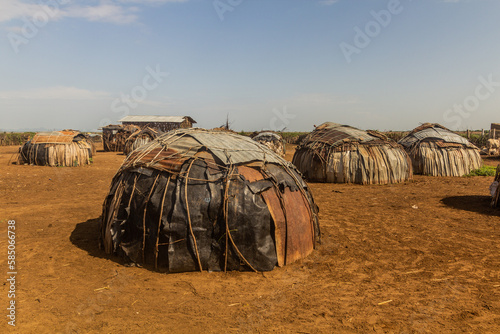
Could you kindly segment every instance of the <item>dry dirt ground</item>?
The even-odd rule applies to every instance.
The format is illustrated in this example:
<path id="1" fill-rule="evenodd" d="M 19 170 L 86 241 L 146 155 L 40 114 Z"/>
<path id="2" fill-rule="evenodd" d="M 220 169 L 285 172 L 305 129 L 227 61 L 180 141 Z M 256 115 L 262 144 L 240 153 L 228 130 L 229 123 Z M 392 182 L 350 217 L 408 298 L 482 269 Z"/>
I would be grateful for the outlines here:
<path id="1" fill-rule="evenodd" d="M 15 219 L 17 242 L 16 331 L 22 333 L 133 333 L 158 332 L 181 333 L 441 333 L 500 333 L 500 211 L 489 208 L 488 188 L 493 177 L 445 178 L 417 176 L 412 182 L 386 186 L 369 186 L 334 184 L 310 184 L 320 211 L 322 243 L 312 255 L 297 263 L 265 273 L 242 272 L 162 274 L 142 268 L 126 267 L 116 258 L 105 256 L 97 247 L 97 226 L 102 204 L 112 177 L 125 156 L 114 153 L 98 152 L 91 167 L 59 168 L 7 165 L 17 147 L 0 147 L 0 269 L 7 278 L 7 220 Z M 8 287 L 4 278 L 1 294 L 1 333 L 12 329 L 7 325 Z M 499 161 L 489 160 L 487 164 L 496 165 Z"/>

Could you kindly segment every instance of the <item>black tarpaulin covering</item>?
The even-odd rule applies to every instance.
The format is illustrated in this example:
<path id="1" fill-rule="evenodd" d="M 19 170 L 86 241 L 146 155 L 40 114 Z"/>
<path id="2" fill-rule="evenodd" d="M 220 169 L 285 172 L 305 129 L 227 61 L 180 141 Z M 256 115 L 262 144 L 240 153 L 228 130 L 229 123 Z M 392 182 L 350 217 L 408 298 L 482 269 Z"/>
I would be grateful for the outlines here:
<path id="1" fill-rule="evenodd" d="M 316 207 L 307 185 L 293 166 L 269 150 L 242 136 L 218 132 L 211 138 L 212 132 L 196 129 L 185 129 L 165 134 L 148 144 L 139 148 L 128 157 L 113 180 L 110 191 L 104 203 L 100 235 L 101 244 L 106 252 L 119 254 L 132 263 L 152 265 L 161 270 L 171 272 L 206 270 L 214 271 L 229 270 L 247 270 L 268 271 L 307 256 L 313 249 L 319 238 L 319 230 Z M 211 148 L 198 141 L 217 142 L 216 154 L 212 154 Z M 237 160 L 239 162 L 226 164 L 219 157 L 225 151 L 225 161 Z M 251 159 L 245 161 L 245 151 Z"/>

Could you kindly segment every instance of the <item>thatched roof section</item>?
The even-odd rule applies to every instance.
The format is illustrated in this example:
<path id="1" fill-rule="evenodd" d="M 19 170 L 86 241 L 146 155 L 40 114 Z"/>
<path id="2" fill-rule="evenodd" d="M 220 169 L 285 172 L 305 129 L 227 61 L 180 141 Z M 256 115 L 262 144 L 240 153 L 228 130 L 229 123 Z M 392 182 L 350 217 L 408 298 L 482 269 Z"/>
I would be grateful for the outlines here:
<path id="1" fill-rule="evenodd" d="M 426 123 L 411 131 L 407 136 L 401 139 L 398 143 L 402 145 L 408 153 L 411 159 L 414 173 L 432 176 L 463 176 L 473 170 L 481 167 L 483 163 L 479 153 L 479 149 L 465 138 L 453 132 L 440 124 L 434 123 Z"/>
<path id="2" fill-rule="evenodd" d="M 426 123 L 411 131 L 407 136 L 401 139 L 398 143 L 408 148 L 423 141 L 431 141 L 441 143 L 457 144 L 472 148 L 476 148 L 476 146 L 471 143 L 465 138 L 455 133 L 443 126 L 439 124 L 435 123 Z"/>
<path id="3" fill-rule="evenodd" d="M 318 146 L 318 144 L 325 144 L 331 147 L 339 146 L 348 142 L 356 142 L 365 144 L 371 142 L 375 144 L 382 142 L 393 143 L 387 137 L 380 133 L 375 131 L 364 131 L 350 126 L 329 122 L 325 122 L 319 126 L 312 132 L 304 138 L 300 145 L 303 146 Z"/>
<path id="4" fill-rule="evenodd" d="M 364 131 L 348 126 L 328 122 L 322 124 L 304 138 L 294 154 L 293 162 L 308 180 L 318 182 L 373 184 L 383 184 L 403 182 L 412 178 L 411 162 L 407 154 L 402 147 L 382 134 L 375 131 Z"/>
<path id="5" fill-rule="evenodd" d="M 83 134 L 75 130 L 61 130 L 63 131 L 43 132 L 37 133 L 31 140 L 27 142 L 21 147 L 19 152 L 18 163 L 23 164 L 28 164 L 50 166 L 80 166 L 92 163 L 92 157 L 95 152 L 95 147 L 92 141 Z"/>
<path id="6" fill-rule="evenodd" d="M 316 207 L 307 186 L 294 166 L 250 138 L 231 133 L 198 129 L 183 129 L 168 132 L 129 154 L 113 180 L 110 191 L 104 203 L 100 236 L 101 244 L 106 252 L 120 254 L 128 261 L 141 264 L 153 264 L 157 268 L 172 272 L 202 270 L 271 270 L 276 266 L 286 265 L 306 256 L 312 251 L 319 237 L 319 230 Z"/>
<path id="7" fill-rule="evenodd" d="M 73 142 L 75 138 L 79 135 L 84 136 L 79 131 L 69 130 L 62 130 L 64 131 L 42 132 L 36 133 L 34 137 L 31 139 L 31 143 L 34 144 L 50 143 L 53 144 L 65 144 Z"/>

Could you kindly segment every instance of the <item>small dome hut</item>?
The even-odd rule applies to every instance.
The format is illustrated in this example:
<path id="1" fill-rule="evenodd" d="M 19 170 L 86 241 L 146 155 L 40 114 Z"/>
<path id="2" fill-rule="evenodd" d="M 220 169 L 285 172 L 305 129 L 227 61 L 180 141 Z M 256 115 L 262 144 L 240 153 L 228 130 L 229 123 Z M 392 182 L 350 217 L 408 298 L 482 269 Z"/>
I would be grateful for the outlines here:
<path id="1" fill-rule="evenodd" d="M 252 137 L 252 139 L 266 146 L 276 153 L 282 157 L 284 157 L 286 152 L 285 149 L 285 144 L 281 135 L 277 133 L 270 131 L 265 131 L 258 133 Z"/>
<path id="2" fill-rule="evenodd" d="M 157 137 L 163 132 L 149 127 L 146 127 L 142 129 L 135 132 L 128 137 L 125 142 L 123 154 L 128 155 L 132 151 L 141 146 L 153 140 Z"/>
<path id="3" fill-rule="evenodd" d="M 436 123 L 426 123 L 411 131 L 410 133 L 399 141 L 408 153 L 412 161 L 414 173 L 432 176 L 462 176 L 482 166 L 482 160 L 480 156 L 479 149 L 465 138 Z"/>
<path id="4" fill-rule="evenodd" d="M 245 270 L 267 271 L 279 266 L 289 264 L 310 254 L 319 238 L 319 229 L 316 206 L 308 187 L 294 166 L 263 146 L 249 138 L 232 133 L 191 128 L 171 131 L 136 149 L 129 154 L 113 179 L 109 193 L 104 203 L 100 232 L 100 243 L 107 254 L 115 253 L 134 264 L 154 264 L 155 268 L 171 272 L 206 270 L 212 271 Z"/>
<path id="5" fill-rule="evenodd" d="M 103 145 L 104 151 L 109 152 L 123 152 L 125 147 L 125 143 L 127 139 L 135 132 L 140 130 L 140 127 L 135 125 L 111 125 L 111 124 L 102 128 L 103 133 L 102 135 Z"/>
<path id="6" fill-rule="evenodd" d="M 85 135 L 77 131 L 71 130 L 62 130 L 64 131 L 42 132 L 38 133 L 21 147 L 19 151 L 18 164 L 26 164 L 46 166 L 80 166 L 90 164 L 95 153 L 95 145 Z"/>
<path id="7" fill-rule="evenodd" d="M 364 131 L 349 126 L 326 122 L 317 127 L 314 131 L 307 135 L 299 145 L 293 157 L 293 162 L 303 174 L 307 180 L 315 182 L 373 184 L 386 184 L 402 182 L 412 178 L 411 161 L 402 147 L 379 132 L 373 131 Z"/>

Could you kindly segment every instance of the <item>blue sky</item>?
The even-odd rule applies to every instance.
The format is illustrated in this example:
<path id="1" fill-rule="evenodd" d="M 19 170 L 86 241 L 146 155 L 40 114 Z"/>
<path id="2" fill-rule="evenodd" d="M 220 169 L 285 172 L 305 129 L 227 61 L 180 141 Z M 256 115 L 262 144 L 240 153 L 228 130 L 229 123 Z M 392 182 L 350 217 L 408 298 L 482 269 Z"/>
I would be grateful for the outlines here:
<path id="1" fill-rule="evenodd" d="M 424 122 L 438 122 L 455 130 L 489 128 L 490 122 L 500 122 L 500 1 L 494 0 L 387 0 L 327 0 L 323 1 L 307 0 L 114 0 L 92 1 L 66 0 L 0 0 L 0 130 L 71 128 L 90 131 L 128 115 L 188 115 L 197 120 L 200 127 L 211 128 L 224 124 L 227 114 L 234 130 L 272 130 L 308 131 L 327 120 L 365 129 L 392 130 L 409 130 Z"/>

